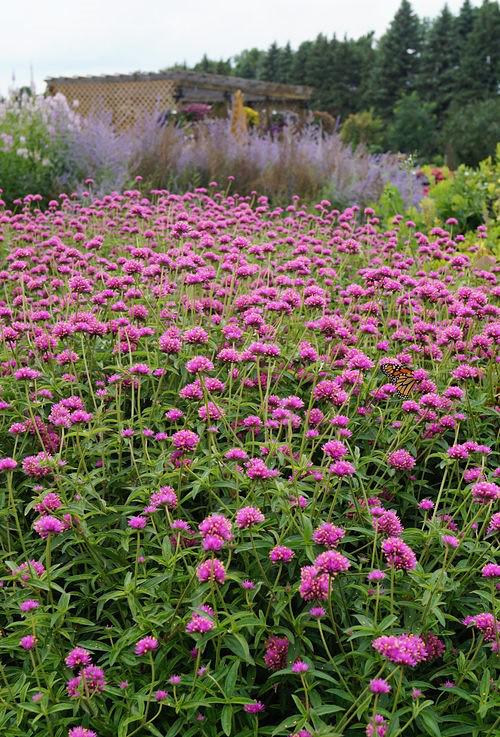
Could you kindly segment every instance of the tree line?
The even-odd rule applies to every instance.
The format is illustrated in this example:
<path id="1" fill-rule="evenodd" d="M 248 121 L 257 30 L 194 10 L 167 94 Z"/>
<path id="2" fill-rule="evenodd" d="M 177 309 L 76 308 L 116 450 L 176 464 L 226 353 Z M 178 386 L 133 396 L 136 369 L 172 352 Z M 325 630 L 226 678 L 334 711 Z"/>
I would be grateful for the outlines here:
<path id="1" fill-rule="evenodd" d="M 285 83 L 310 85 L 314 88 L 313 109 L 329 112 L 342 124 L 349 118 L 358 138 L 372 147 L 382 146 L 435 159 L 443 157 L 453 165 L 462 161 L 473 164 L 493 151 L 500 134 L 500 8 L 497 1 L 485 0 L 479 7 L 466 0 L 455 16 L 446 5 L 433 20 L 419 18 L 408 0 L 403 0 L 385 34 L 376 43 L 372 32 L 355 39 L 321 34 L 313 40 L 305 41 L 295 50 L 288 44 L 281 47 L 275 42 L 266 50 L 256 48 L 246 49 L 233 58 L 216 61 L 204 56 L 192 69 L 198 71 Z"/>

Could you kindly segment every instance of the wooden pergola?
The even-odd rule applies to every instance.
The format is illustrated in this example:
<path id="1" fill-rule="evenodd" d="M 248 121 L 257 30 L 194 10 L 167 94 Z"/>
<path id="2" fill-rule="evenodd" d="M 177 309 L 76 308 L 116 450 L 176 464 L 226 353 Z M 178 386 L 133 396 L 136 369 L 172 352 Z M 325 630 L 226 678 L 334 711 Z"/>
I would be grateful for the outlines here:
<path id="1" fill-rule="evenodd" d="M 115 127 L 122 129 L 133 125 L 140 116 L 147 112 L 164 112 L 194 102 L 230 107 L 234 93 L 239 89 L 243 93 L 245 104 L 260 110 L 294 111 L 299 113 L 307 110 L 314 89 L 301 85 L 289 85 L 235 77 L 180 70 L 152 73 L 141 73 L 93 76 L 47 78 L 47 92 L 52 95 L 62 93 L 71 105 L 77 100 L 78 110 L 84 116 L 104 111 L 111 112 Z"/>

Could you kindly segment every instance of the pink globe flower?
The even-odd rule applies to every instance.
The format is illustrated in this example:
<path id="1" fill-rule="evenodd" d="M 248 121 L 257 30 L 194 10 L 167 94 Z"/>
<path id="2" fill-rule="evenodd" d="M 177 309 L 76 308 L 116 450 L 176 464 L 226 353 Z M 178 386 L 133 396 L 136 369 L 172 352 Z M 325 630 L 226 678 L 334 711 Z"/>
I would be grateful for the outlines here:
<path id="1" fill-rule="evenodd" d="M 394 468 L 398 470 L 411 470 L 415 466 L 416 460 L 411 454 L 404 449 L 401 449 L 391 452 L 387 458 L 387 460 L 389 465 Z"/>
<path id="2" fill-rule="evenodd" d="M 264 521 L 266 519 L 259 508 L 249 506 L 241 509 L 236 513 L 236 525 L 241 529 L 246 529 L 251 527 Z"/>
<path id="3" fill-rule="evenodd" d="M 149 652 L 153 652 L 157 649 L 159 645 L 158 641 L 155 637 L 151 636 L 146 636 L 137 642 L 135 646 L 134 651 L 137 656 L 142 656 Z"/>

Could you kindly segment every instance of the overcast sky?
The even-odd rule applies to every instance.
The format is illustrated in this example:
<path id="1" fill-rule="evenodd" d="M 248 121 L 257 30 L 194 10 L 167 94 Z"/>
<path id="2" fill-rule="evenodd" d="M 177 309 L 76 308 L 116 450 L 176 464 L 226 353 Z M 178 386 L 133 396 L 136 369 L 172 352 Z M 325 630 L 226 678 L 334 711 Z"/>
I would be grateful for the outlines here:
<path id="1" fill-rule="evenodd" d="M 212 58 L 227 58 L 248 47 L 267 48 L 274 40 L 283 46 L 288 40 L 295 49 L 301 41 L 312 39 L 318 34 L 357 37 L 371 30 L 379 36 L 385 31 L 401 0 L 0 0 L 0 92 L 5 93 L 15 73 L 16 86 L 29 83 L 32 64 L 37 91 L 43 91 L 45 77 L 141 71 L 154 71 L 177 62 L 196 63 L 205 52 Z M 422 17 L 435 17 L 445 3 L 440 0 L 413 0 L 413 8 Z M 464 0 L 448 0 L 448 6 L 455 13 Z"/>

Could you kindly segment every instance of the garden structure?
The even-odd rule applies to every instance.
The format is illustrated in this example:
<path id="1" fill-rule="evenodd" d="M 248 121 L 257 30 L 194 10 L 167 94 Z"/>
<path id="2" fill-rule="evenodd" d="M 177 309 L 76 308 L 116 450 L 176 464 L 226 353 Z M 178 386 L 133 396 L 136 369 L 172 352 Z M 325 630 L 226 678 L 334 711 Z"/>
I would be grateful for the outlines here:
<path id="1" fill-rule="evenodd" d="M 133 125 L 145 112 L 168 111 L 192 103 L 210 104 L 215 114 L 225 114 L 231 108 L 233 94 L 239 89 L 243 94 L 245 103 L 264 114 L 274 111 L 282 112 L 290 111 L 305 115 L 313 91 L 311 87 L 299 85 L 291 85 L 227 76 L 176 70 L 154 73 L 141 73 L 95 76 L 50 78 L 46 80 L 49 94 L 62 93 L 70 103 L 78 100 L 78 110 L 83 116 L 104 111 L 112 113 L 114 126 L 118 129 L 124 129 Z"/>

